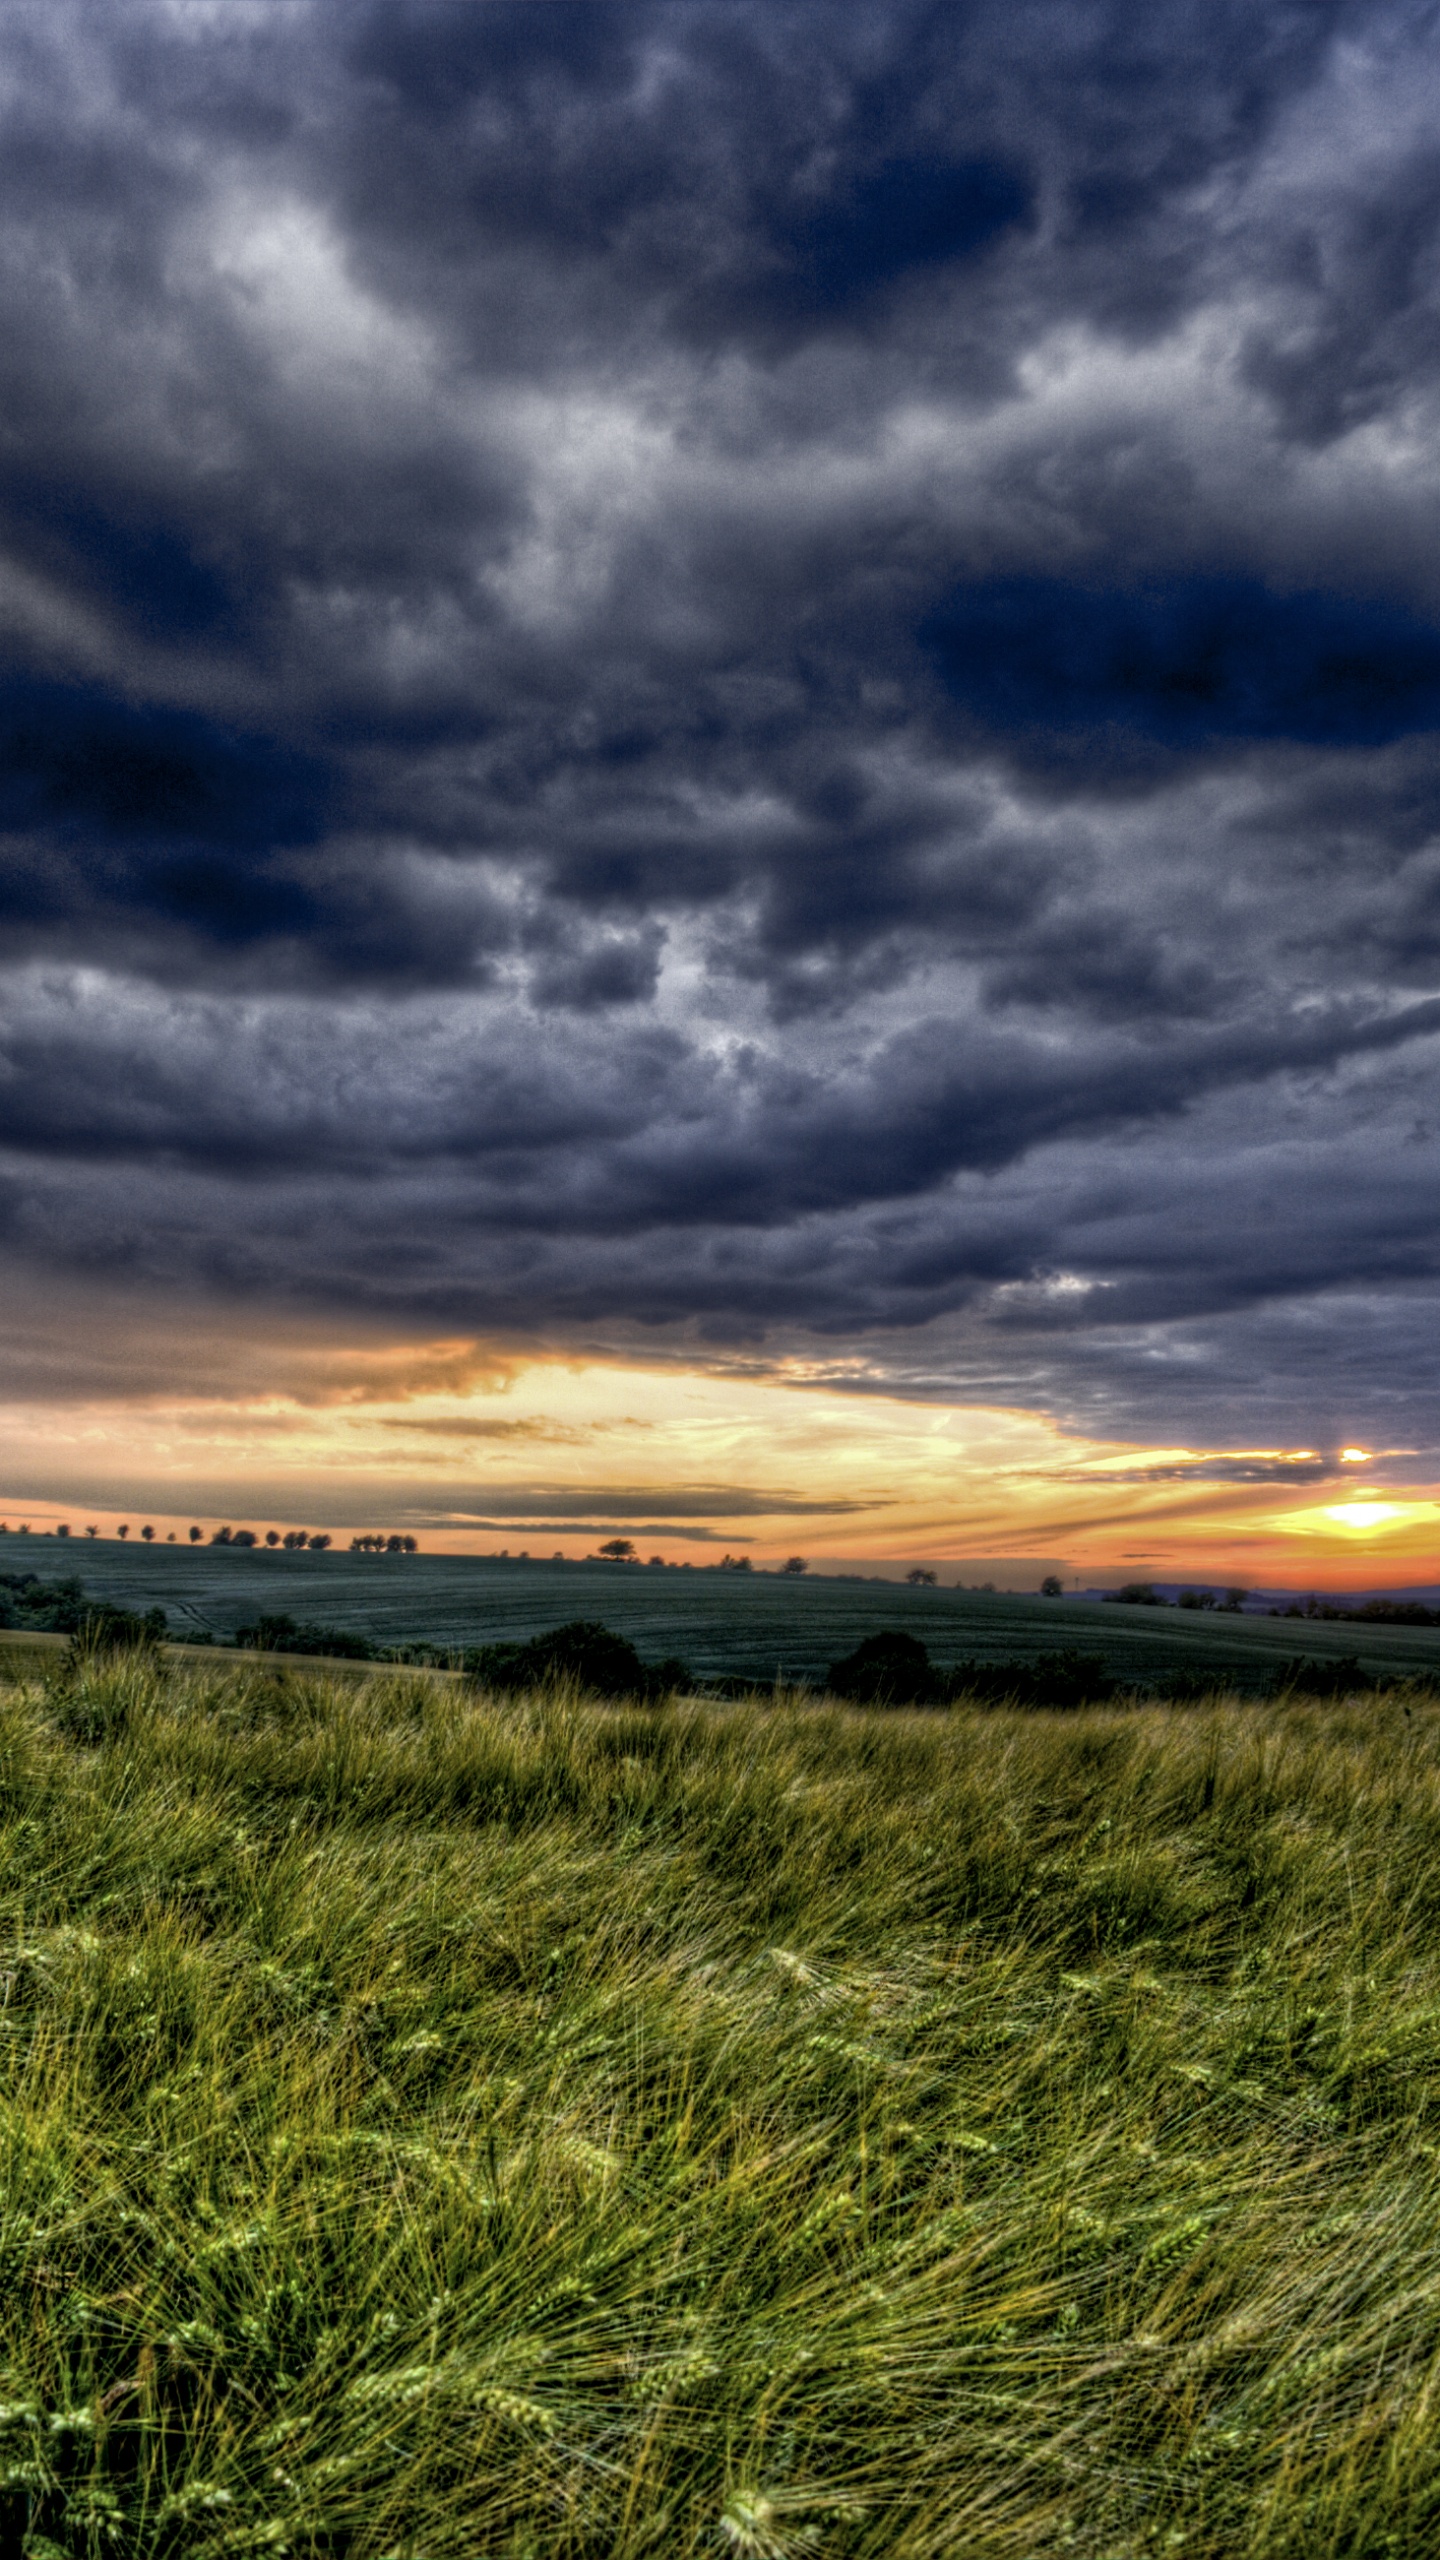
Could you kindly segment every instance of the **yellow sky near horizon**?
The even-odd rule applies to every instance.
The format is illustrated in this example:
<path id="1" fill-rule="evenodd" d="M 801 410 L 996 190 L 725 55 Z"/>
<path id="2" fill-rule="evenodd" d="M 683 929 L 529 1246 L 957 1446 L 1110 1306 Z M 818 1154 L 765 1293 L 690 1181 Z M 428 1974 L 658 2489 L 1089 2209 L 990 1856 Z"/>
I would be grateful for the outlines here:
<path id="1" fill-rule="evenodd" d="M 1404 1482 L 1401 1452 L 1211 1451 L 1143 1447 L 1072 1434 L 1037 1412 L 912 1399 L 791 1362 L 768 1369 L 597 1358 L 526 1357 L 444 1342 L 392 1351 L 372 1345 L 334 1351 L 283 1392 L 54 1396 L 0 1410 L 0 1515 L 13 1526 L 154 1524 L 162 1537 L 196 1523 L 329 1529 L 340 1544 L 365 1527 L 408 1528 L 430 1549 L 585 1554 L 608 1534 L 633 1534 L 646 1552 L 702 1562 L 730 1549 L 767 1564 L 798 1551 L 816 1566 L 1027 1557 L 1063 1565 L 1076 1580 L 1153 1577 L 1304 1586 L 1439 1580 L 1440 1488 Z"/>

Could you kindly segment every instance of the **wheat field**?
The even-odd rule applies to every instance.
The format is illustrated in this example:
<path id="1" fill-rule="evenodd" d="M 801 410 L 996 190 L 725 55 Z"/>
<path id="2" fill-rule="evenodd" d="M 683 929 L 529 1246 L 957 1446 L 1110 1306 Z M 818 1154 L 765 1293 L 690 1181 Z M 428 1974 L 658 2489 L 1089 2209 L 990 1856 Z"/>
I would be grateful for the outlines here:
<path id="1" fill-rule="evenodd" d="M 0 1962 L 0 2542 L 37 2560 L 294 2553 L 366 2560 L 864 2559 L 1429 2554 L 1440 2532 L 1440 1712 L 1421 1696 L 1035 1713 L 866 1714 L 802 1701 L 607 1709 L 564 1694 L 500 1703 L 424 1677 L 325 1678 L 139 1658 L 68 1663 L 0 1690 L 4 1942 Z"/>

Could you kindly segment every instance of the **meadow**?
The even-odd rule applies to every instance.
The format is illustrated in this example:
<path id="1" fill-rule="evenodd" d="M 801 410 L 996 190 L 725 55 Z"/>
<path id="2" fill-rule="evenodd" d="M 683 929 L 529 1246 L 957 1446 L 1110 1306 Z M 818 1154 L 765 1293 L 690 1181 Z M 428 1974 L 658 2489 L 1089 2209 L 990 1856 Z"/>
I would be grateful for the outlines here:
<path id="1" fill-rule="evenodd" d="M 336 2560 L 945 2559 L 1424 2555 L 1440 2529 L 1440 1710 L 1422 1694 L 1036 1714 L 855 1712 L 808 1700 L 604 1707 L 563 1692 L 498 1703 L 451 1679 L 323 1674 L 145 1655 L 66 1658 L 0 1688 L 0 2143 L 0 2543 L 38 2560 L 296 2553 Z"/>
<path id="2" fill-rule="evenodd" d="M 446 1555 L 320 1554 L 25 1537 L 0 1535 L 0 1571 L 81 1575 L 87 1594 L 133 1610 L 163 1607 L 173 1635 L 232 1641 L 238 1628 L 275 1610 L 393 1647 L 420 1642 L 458 1650 L 533 1636 L 568 1620 L 603 1620 L 649 1660 L 678 1655 L 701 1680 L 823 1683 L 826 1667 L 880 1628 L 903 1628 L 925 1644 L 936 1664 L 1017 1660 L 1069 1647 L 1099 1659 L 1124 1684 L 1271 1686 L 1288 1658 L 1357 1659 L 1369 1674 L 1393 1679 L 1440 1672 L 1440 1630 L 1159 1609 L 810 1575 L 805 1577 Z"/>

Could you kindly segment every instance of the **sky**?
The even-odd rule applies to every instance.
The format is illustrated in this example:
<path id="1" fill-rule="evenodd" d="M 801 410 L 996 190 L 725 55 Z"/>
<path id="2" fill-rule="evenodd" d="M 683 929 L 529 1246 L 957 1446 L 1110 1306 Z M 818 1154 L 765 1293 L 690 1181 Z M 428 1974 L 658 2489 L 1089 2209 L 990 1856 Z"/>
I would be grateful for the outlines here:
<path id="1" fill-rule="evenodd" d="M 1330 1584 L 1440 1579 L 1440 766 L 1440 101 L 1433 6 L 1245 0 L 31 0 L 0 29 L 0 1505 L 23 1517 L 410 1527 L 425 1545 L 577 1552 L 617 1531 L 675 1557 L 1056 1561 L 1080 1579 L 1120 1571 Z"/>

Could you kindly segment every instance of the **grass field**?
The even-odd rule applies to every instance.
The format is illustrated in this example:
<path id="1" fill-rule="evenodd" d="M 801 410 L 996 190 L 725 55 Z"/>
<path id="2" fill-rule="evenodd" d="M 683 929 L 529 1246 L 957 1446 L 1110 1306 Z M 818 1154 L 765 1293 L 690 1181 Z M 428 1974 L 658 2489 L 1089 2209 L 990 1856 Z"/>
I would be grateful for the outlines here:
<path id="1" fill-rule="evenodd" d="M 1401 1693 L 1360 1704 L 885 1716 L 804 1704 L 605 1709 L 562 1696 L 496 1706 L 450 1681 L 316 1678 L 133 1659 L 1 1687 L 0 2545 L 39 2560 L 292 2553 L 350 2560 L 699 2560 L 945 2560 L 1430 2554 L 1440 2533 L 1440 1710 Z"/>
<path id="2" fill-rule="evenodd" d="M 130 1608 L 165 1607 L 175 1637 L 208 1632 L 225 1639 L 266 1611 L 353 1631 L 386 1646 L 422 1641 L 461 1648 L 532 1636 L 567 1620 L 599 1618 L 632 1641 L 647 1660 L 677 1654 L 700 1677 L 822 1682 L 827 1667 L 880 1627 L 900 1627 L 920 1637 L 936 1662 L 1030 1658 L 1061 1647 L 1080 1648 L 1126 1682 L 1211 1681 L 1265 1687 L 1288 1657 L 1358 1658 L 1369 1672 L 1395 1677 L 1440 1669 L 1440 1630 L 1231 1616 L 843 1581 L 830 1578 L 510 1562 L 446 1555 L 380 1557 L 37 1540 L 0 1537 L 0 1570 L 80 1574 L 89 1593 Z"/>

